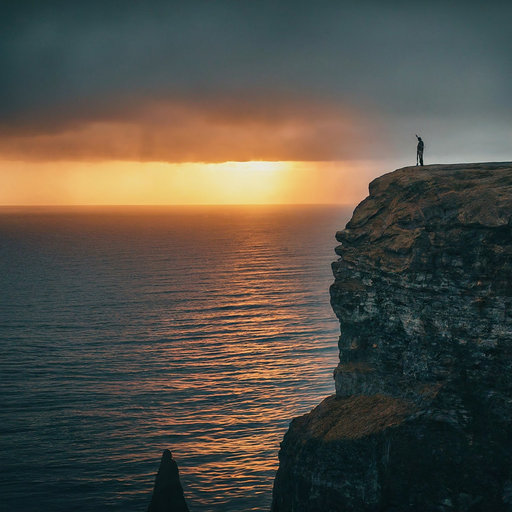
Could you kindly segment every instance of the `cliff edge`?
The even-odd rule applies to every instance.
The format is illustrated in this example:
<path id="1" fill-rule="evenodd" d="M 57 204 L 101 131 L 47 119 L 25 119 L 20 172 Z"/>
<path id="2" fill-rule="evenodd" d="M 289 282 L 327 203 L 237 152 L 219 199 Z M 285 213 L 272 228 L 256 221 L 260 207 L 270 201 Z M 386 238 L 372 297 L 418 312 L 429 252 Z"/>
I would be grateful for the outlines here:
<path id="1" fill-rule="evenodd" d="M 339 511 L 512 511 L 512 163 L 491 163 L 408 167 L 383 176 L 370 183 L 369 196 L 358 206 L 345 229 L 337 233 L 339 260 L 332 264 L 335 281 L 331 288 L 331 304 L 341 326 L 340 363 L 334 372 L 336 393 L 308 414 L 293 420 L 280 448 L 280 467 L 274 485 L 272 512 Z"/>

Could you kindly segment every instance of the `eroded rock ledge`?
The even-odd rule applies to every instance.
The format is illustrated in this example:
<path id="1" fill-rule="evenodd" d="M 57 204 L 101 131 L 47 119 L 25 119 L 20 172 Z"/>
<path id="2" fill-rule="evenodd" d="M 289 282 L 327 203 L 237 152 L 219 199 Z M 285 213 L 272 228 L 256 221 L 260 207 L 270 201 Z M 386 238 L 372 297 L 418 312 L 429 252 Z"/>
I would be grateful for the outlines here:
<path id="1" fill-rule="evenodd" d="M 337 233 L 339 260 L 333 264 L 335 281 L 331 288 L 331 305 L 340 322 L 340 363 L 334 372 L 337 393 L 308 414 L 293 421 L 280 449 L 280 466 L 274 486 L 273 512 L 295 511 L 502 511 L 512 509 L 512 163 L 408 167 L 372 181 L 369 196 L 358 206 L 345 229 Z"/>

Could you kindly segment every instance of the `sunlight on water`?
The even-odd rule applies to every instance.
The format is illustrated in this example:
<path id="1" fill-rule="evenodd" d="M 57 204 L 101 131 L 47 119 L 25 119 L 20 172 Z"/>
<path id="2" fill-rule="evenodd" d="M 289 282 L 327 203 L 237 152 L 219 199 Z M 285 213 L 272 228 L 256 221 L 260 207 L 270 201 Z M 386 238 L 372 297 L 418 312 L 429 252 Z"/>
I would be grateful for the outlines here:
<path id="1" fill-rule="evenodd" d="M 268 511 L 280 440 L 292 418 L 308 411 L 333 390 L 332 371 L 337 362 L 337 342 L 339 327 L 329 304 L 330 262 L 334 260 L 334 232 L 344 226 L 352 210 L 338 207 L 260 207 L 217 207 L 28 209 L 0 208 L 0 349 L 1 395 L 0 424 L 2 460 L 0 482 L 3 510 L 79 511 L 102 510 L 144 511 L 148 505 L 162 450 L 170 447 L 179 465 L 186 496 L 193 511 Z"/>

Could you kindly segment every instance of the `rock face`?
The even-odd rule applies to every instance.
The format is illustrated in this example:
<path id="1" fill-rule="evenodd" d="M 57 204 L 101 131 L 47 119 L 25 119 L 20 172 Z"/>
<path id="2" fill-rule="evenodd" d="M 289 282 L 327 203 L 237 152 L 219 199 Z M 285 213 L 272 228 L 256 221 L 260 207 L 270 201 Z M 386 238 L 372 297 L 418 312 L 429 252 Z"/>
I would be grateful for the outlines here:
<path id="1" fill-rule="evenodd" d="M 339 260 L 333 264 L 335 281 L 331 288 L 331 305 L 341 324 L 340 363 L 334 372 L 336 394 L 326 399 L 313 412 L 293 420 L 280 449 L 280 466 L 274 486 L 272 512 L 339 511 L 512 511 L 512 163 L 411 167 L 395 171 L 370 183 L 370 196 L 359 205 L 345 229 L 337 233 Z"/>
<path id="2" fill-rule="evenodd" d="M 149 506 L 147 512 L 189 512 L 183 493 L 183 489 L 180 482 L 178 466 L 172 456 L 170 450 L 166 449 L 163 454 L 158 472 L 156 477 L 153 495 Z"/>

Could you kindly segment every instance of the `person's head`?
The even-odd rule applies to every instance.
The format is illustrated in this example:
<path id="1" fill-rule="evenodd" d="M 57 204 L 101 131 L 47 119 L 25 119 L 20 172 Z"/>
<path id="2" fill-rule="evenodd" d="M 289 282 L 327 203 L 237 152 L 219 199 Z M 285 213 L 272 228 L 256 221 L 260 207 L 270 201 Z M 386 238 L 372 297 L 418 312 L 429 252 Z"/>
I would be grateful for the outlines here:
<path id="1" fill-rule="evenodd" d="M 418 141 L 422 141 L 421 137 L 417 137 L 418 139 Z"/>

